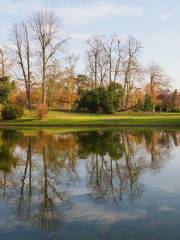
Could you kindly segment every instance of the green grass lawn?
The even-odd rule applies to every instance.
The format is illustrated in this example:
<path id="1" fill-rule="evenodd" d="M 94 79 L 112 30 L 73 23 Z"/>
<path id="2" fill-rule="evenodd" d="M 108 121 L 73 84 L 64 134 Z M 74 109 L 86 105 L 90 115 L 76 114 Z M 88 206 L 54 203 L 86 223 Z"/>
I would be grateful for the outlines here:
<path id="1" fill-rule="evenodd" d="M 15 120 L 3 121 L 5 120 L 0 120 L 0 126 L 40 126 L 44 127 L 48 126 L 67 127 L 75 127 L 82 126 L 86 127 L 112 126 L 164 126 L 173 126 L 180 127 L 180 113 L 127 113 L 105 114 L 95 114 L 77 113 L 73 113 L 54 111 L 50 111 L 47 117 L 42 120 L 38 120 L 34 112 L 26 111 L 23 117 L 19 119 Z"/>

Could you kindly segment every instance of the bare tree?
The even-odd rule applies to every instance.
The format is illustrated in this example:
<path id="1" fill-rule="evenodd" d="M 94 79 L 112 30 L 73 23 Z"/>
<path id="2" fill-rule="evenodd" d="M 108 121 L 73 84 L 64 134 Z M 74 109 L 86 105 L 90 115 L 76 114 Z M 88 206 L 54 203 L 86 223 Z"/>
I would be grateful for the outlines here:
<path id="1" fill-rule="evenodd" d="M 150 90 L 150 94 L 153 107 L 153 112 L 155 112 L 155 101 L 156 95 L 155 91 L 159 91 L 166 88 L 170 87 L 170 82 L 168 76 L 164 73 L 163 69 L 157 64 L 153 63 L 149 65 L 147 72 L 150 79 L 149 86 Z"/>
<path id="2" fill-rule="evenodd" d="M 126 40 L 125 51 L 126 53 L 123 62 L 124 81 L 123 84 L 123 107 L 126 108 L 128 104 L 129 97 L 132 90 L 136 81 L 140 79 L 142 73 L 142 69 L 139 63 L 138 58 L 140 51 L 141 53 L 142 46 L 140 42 L 133 37 L 131 36 L 130 35 L 127 41 Z"/>
<path id="3" fill-rule="evenodd" d="M 32 98 L 31 94 L 32 86 L 32 72 L 31 68 L 32 58 L 32 53 L 30 43 L 30 35 L 29 31 L 28 24 L 24 22 L 22 22 L 19 24 L 14 25 L 12 32 L 13 41 L 15 49 L 15 59 L 17 59 L 17 63 L 20 67 L 22 74 L 22 78 L 18 76 L 18 80 L 22 80 L 24 82 L 26 91 L 28 106 L 29 109 L 33 108 L 32 107 Z"/>
<path id="4" fill-rule="evenodd" d="M 92 87 L 97 87 L 98 83 L 98 80 L 100 80 L 101 86 L 105 75 L 104 75 L 103 71 L 105 71 L 106 74 L 106 67 L 105 69 L 106 63 L 106 58 L 104 63 L 104 58 L 102 58 L 103 48 L 102 39 L 103 38 L 99 36 L 95 36 L 93 37 L 87 41 L 89 48 L 87 52 L 88 58 L 88 71 L 90 76 L 92 80 Z"/>
<path id="5" fill-rule="evenodd" d="M 5 56 L 4 55 L 4 51 L 1 47 L 0 49 L 0 54 L 1 60 L 0 65 L 1 63 L 1 77 L 4 77 L 5 75 L 5 58 L 4 60 Z"/>
<path id="6" fill-rule="evenodd" d="M 125 107 L 128 103 L 129 96 L 134 86 L 135 80 L 139 79 L 142 72 L 138 59 L 139 54 L 142 47 L 139 41 L 132 37 L 129 37 L 123 45 L 123 41 L 116 36 L 111 36 L 110 38 L 106 38 L 101 36 L 96 36 L 88 40 L 89 49 L 88 50 L 88 68 L 90 77 L 92 78 L 96 87 L 99 82 L 101 85 L 110 84 L 113 82 L 123 82 L 123 93 L 124 103 Z"/>
<path id="7" fill-rule="evenodd" d="M 106 83 L 109 84 L 113 81 L 115 81 L 117 76 L 118 71 L 117 69 L 119 66 L 117 62 L 116 63 L 115 55 L 118 51 L 116 53 L 116 44 L 117 42 L 115 37 L 107 38 L 100 36 L 94 36 L 94 37 L 88 40 L 89 49 L 88 50 L 88 68 L 90 77 L 93 79 L 95 88 L 99 83 L 99 85 L 104 86 Z M 116 71 L 116 76 L 115 77 L 115 73 Z M 116 70 L 115 69 L 116 66 Z"/>
<path id="8" fill-rule="evenodd" d="M 109 83 L 113 82 L 112 81 L 112 72 L 113 62 L 113 58 L 114 46 L 115 38 L 113 37 L 111 38 L 107 40 L 106 40 L 105 44 L 103 44 L 104 49 L 107 55 L 108 67 Z"/>
<path id="9" fill-rule="evenodd" d="M 54 65 L 54 60 L 56 63 L 56 56 L 59 51 L 63 49 L 64 46 L 67 41 L 67 38 L 61 37 L 60 38 L 60 34 L 62 31 L 62 27 L 59 20 L 56 15 L 52 12 L 37 12 L 31 19 L 30 23 L 32 29 L 34 33 L 35 38 L 37 42 L 39 51 L 38 52 L 41 65 L 41 69 L 42 99 L 42 103 L 45 103 L 46 93 L 46 84 L 48 68 L 52 66 L 53 63 Z"/>
<path id="10" fill-rule="evenodd" d="M 4 77 L 5 76 L 10 75 L 10 73 L 14 64 L 14 63 L 15 62 L 11 61 L 10 56 L 9 52 L 10 53 L 9 49 L 10 50 L 9 48 L 5 46 L 1 46 L 0 49 L 0 77 Z"/>
<path id="11" fill-rule="evenodd" d="M 79 56 L 77 56 L 73 54 L 70 55 L 65 58 L 67 59 L 65 59 L 67 64 L 66 71 L 68 73 L 68 77 L 69 76 L 71 77 L 75 75 L 75 69 L 79 59 Z"/>
<path id="12" fill-rule="evenodd" d="M 120 76 L 122 72 L 122 66 L 123 60 L 124 48 L 122 44 L 120 39 L 117 39 L 116 42 L 116 46 L 115 53 L 116 55 L 114 65 L 114 74 L 113 81 L 116 82 L 117 78 L 120 77 Z"/>

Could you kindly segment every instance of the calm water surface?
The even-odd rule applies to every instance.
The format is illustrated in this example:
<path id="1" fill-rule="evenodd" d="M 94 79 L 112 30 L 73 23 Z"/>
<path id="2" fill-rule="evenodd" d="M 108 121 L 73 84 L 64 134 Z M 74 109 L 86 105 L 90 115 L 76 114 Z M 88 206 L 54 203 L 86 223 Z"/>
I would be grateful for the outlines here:
<path id="1" fill-rule="evenodd" d="M 15 240 L 58 240 L 82 240 L 94 239 L 111 240 L 133 240 L 180 239 L 180 131 L 146 130 L 127 130 L 116 129 L 105 131 L 101 130 L 86 132 L 72 132 L 62 133 L 58 130 L 41 131 L 29 130 L 0 130 L 0 239 Z"/>

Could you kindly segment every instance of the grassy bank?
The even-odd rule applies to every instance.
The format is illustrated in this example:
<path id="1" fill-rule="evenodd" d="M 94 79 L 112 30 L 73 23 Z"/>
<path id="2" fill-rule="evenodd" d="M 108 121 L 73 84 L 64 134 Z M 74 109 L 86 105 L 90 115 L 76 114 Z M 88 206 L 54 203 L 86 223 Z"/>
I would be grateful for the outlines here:
<path id="1" fill-rule="evenodd" d="M 148 113 L 118 113 L 110 115 L 104 114 L 95 114 L 75 113 L 71 113 L 54 111 L 50 111 L 47 117 L 42 120 L 38 120 L 34 112 L 26 111 L 23 117 L 19 119 L 6 121 L 0 120 L 0 126 L 2 127 L 6 126 L 10 126 L 45 127 L 53 126 L 56 127 L 79 127 L 84 126 L 82 127 L 116 126 L 150 126 L 148 127 L 157 126 L 180 127 L 180 113 L 154 113 L 156 114 Z"/>

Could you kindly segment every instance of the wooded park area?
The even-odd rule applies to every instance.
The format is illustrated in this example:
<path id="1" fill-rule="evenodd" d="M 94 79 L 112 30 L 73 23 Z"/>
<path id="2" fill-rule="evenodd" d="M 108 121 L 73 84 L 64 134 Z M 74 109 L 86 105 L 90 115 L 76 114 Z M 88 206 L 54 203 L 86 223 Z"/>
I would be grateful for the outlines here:
<path id="1" fill-rule="evenodd" d="M 85 53 L 85 68 L 84 72 L 78 73 L 76 69 L 79 63 L 79 56 L 68 52 L 68 47 L 69 37 L 64 36 L 62 23 L 58 17 L 52 12 L 36 12 L 28 19 L 14 25 L 10 34 L 11 44 L 0 48 L 0 103 L 2 107 L 2 115 L 3 119 L 14 119 L 22 116 L 25 109 L 36 111 L 37 117 L 41 119 L 47 115 L 49 109 L 58 110 L 66 109 L 86 113 L 110 113 L 131 111 L 138 112 L 180 112 L 180 95 L 177 89 L 173 89 L 171 77 L 166 74 L 164 70 L 159 64 L 151 63 L 147 66 L 143 65 L 141 57 L 143 46 L 141 42 L 131 35 L 125 39 L 115 35 L 107 37 L 103 36 L 93 36 L 87 40 L 87 49 Z"/>

